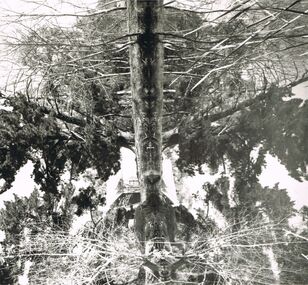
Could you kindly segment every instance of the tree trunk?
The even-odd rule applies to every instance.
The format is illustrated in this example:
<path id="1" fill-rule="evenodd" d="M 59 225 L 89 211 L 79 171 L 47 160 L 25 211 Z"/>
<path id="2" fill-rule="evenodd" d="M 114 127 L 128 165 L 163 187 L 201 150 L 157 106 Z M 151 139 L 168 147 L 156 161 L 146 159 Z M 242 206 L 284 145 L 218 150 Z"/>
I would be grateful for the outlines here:
<path id="1" fill-rule="evenodd" d="M 127 0 L 128 14 L 128 25 L 132 43 L 130 49 L 131 88 L 133 109 L 133 115 L 138 176 L 141 187 L 141 201 L 145 202 L 148 196 L 152 194 L 160 196 L 162 165 L 162 119 L 163 85 L 163 44 L 158 33 L 162 31 L 163 19 L 163 0 Z"/>
<path id="2" fill-rule="evenodd" d="M 160 36 L 163 26 L 163 0 L 127 0 L 129 34 L 131 35 L 130 57 L 131 85 L 136 156 L 138 176 L 141 190 L 141 205 L 136 209 L 135 216 L 135 231 L 140 243 L 142 253 L 148 253 L 155 250 L 171 249 L 171 244 L 174 240 L 176 223 L 174 210 L 171 204 L 166 201 L 162 195 L 161 191 L 162 163 L 162 116 L 163 94 L 163 63 L 164 57 L 163 44 Z M 172 277 L 174 270 L 164 270 L 165 266 L 161 266 L 148 261 L 142 266 L 151 270 L 156 277 L 165 280 Z M 160 262 L 164 263 L 163 258 Z M 145 269 L 141 269 L 140 273 Z"/>

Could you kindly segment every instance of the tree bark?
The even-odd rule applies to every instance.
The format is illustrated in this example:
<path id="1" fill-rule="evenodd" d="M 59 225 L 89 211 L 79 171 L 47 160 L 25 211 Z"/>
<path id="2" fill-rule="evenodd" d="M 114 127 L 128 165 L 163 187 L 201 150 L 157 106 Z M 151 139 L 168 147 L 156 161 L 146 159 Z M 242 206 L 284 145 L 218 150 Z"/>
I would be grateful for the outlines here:
<path id="1" fill-rule="evenodd" d="M 171 250 L 171 243 L 175 241 L 175 230 L 176 226 L 175 213 L 172 206 L 163 196 L 161 192 L 162 162 L 162 116 L 163 94 L 163 59 L 164 61 L 163 45 L 160 35 L 163 29 L 163 0 L 127 0 L 129 34 L 131 35 L 130 57 L 131 87 L 136 154 L 138 177 L 141 190 L 141 203 L 136 210 L 135 215 L 135 231 L 140 243 L 142 253 L 148 253 L 155 251 L 165 249 Z M 165 270 L 155 264 L 154 268 L 159 268 L 155 270 L 146 264 L 142 267 L 147 267 L 152 270 L 153 274 L 162 280 L 172 278 L 172 274 L 166 274 Z M 141 268 L 140 274 L 143 272 L 143 268 Z M 162 258 L 161 262 L 165 262 Z M 149 260 L 148 264 L 152 264 Z"/>
<path id="2" fill-rule="evenodd" d="M 163 19 L 163 0 L 127 0 L 129 34 L 131 34 L 130 60 L 131 80 L 131 89 L 133 109 L 133 117 L 135 136 L 135 143 L 138 174 L 139 181 L 141 185 L 141 202 L 145 202 L 149 196 L 153 195 L 160 196 L 162 168 L 162 115 L 163 93 L 163 44 L 158 33 L 162 33 Z"/>

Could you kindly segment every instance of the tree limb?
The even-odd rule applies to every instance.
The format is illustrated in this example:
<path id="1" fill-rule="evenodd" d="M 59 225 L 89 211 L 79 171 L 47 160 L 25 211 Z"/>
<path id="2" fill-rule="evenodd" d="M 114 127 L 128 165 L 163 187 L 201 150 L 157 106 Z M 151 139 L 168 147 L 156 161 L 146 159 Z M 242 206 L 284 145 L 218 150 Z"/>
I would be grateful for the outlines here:
<path id="1" fill-rule="evenodd" d="M 54 111 L 47 108 L 48 107 L 41 106 L 40 108 L 43 113 L 46 114 L 52 114 L 58 119 L 63 121 L 67 123 L 73 124 L 81 127 L 85 127 L 86 125 L 86 120 L 84 119 L 76 118 L 78 117 L 69 116 L 65 114 L 58 112 L 54 112 Z"/>
<path id="2" fill-rule="evenodd" d="M 307 82 L 308 84 L 308 70 L 301 78 L 295 81 L 288 84 L 288 87 L 292 87 L 291 88 L 303 83 Z"/>
<path id="3" fill-rule="evenodd" d="M 234 114 L 235 113 L 258 102 L 259 101 L 264 99 L 269 96 L 268 92 L 262 92 L 262 93 L 253 98 L 246 100 L 240 103 L 235 106 L 228 109 L 222 112 L 210 115 L 207 118 L 211 123 Z"/>
<path id="4" fill-rule="evenodd" d="M 219 120 L 230 116 L 237 112 L 258 102 L 264 99 L 269 96 L 268 92 L 263 91 L 263 92 L 258 95 L 255 97 L 244 101 L 240 103 L 235 106 L 228 109 L 222 112 L 221 112 L 204 117 L 204 119 L 208 120 L 210 124 Z M 164 133 L 163 139 L 164 145 L 164 149 L 177 145 L 179 143 L 180 137 L 178 130 L 179 130 L 180 126 L 175 128 L 174 128 Z"/>
<path id="5" fill-rule="evenodd" d="M 39 18 L 50 17 L 92 17 L 99 16 L 103 14 L 110 13 L 116 11 L 121 11 L 119 10 L 125 11 L 126 9 L 126 7 L 115 7 L 108 9 L 100 10 L 96 12 L 86 14 L 70 13 L 56 13 L 50 14 L 36 13 L 31 14 L 31 13 L 26 14 L 20 13 L 14 13 L 17 15 L 9 15 L 3 16 L 6 18 L 17 17 L 18 19 L 23 18 L 36 17 L 34 18 L 41 17 Z"/>

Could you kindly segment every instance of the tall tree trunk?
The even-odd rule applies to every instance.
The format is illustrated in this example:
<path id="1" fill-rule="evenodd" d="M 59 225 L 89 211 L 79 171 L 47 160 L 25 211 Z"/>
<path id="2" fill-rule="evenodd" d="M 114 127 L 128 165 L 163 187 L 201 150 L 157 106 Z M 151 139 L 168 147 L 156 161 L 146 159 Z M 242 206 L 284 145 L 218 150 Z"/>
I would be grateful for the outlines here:
<path id="1" fill-rule="evenodd" d="M 138 176 L 141 187 L 141 201 L 145 202 L 148 196 L 152 194 L 156 195 L 160 195 L 160 189 L 162 170 L 162 122 L 163 84 L 163 45 L 159 34 L 162 30 L 163 20 L 163 0 L 129 0 L 127 3 L 129 19 L 128 18 L 129 33 L 132 34 L 131 39 L 132 43 L 130 49 L 131 86 L 133 107 L 133 116 L 135 136 L 135 143 L 137 162 Z"/>
<path id="2" fill-rule="evenodd" d="M 136 209 L 135 218 L 135 231 L 140 242 L 142 252 L 149 252 L 162 249 L 171 248 L 170 242 L 174 242 L 175 230 L 176 225 L 174 209 L 162 196 L 161 190 L 162 164 L 162 116 L 163 94 L 163 64 L 164 56 L 163 45 L 160 34 L 163 28 L 163 0 L 127 0 L 129 34 L 131 34 L 130 58 L 131 80 L 131 86 L 135 140 L 138 176 L 141 188 L 141 205 Z M 157 265 L 148 260 L 143 266 L 151 270 L 154 275 L 163 281 L 173 277 L 175 271 L 172 264 L 168 265 L 170 268 L 166 270 L 165 260 L 162 259 Z M 144 276 L 142 272 L 145 268 L 141 268 L 140 275 Z"/>

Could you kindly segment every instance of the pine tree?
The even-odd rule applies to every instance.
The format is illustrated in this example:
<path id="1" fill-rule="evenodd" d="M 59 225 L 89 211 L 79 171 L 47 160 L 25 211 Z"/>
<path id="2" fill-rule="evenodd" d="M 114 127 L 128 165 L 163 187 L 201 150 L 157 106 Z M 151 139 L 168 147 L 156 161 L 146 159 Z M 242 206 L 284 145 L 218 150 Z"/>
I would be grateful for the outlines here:
<path id="1" fill-rule="evenodd" d="M 214 172 L 228 161 L 235 180 L 235 187 L 241 201 L 248 199 L 252 188 L 257 185 L 259 175 L 265 162 L 265 152 L 276 155 L 287 168 L 292 176 L 299 180 L 307 178 L 307 103 L 297 99 L 292 99 L 292 87 L 307 80 L 305 46 L 307 42 L 305 31 L 306 4 L 300 1 L 275 3 L 262 1 L 255 3 L 233 1 L 224 11 L 208 10 L 210 3 L 199 9 L 194 6 L 183 7 L 176 2 L 164 4 L 162 0 L 142 1 L 126 1 L 126 7 L 110 6 L 102 0 L 98 7 L 98 12 L 93 12 L 77 20 L 73 28 L 66 30 L 59 27 L 40 26 L 37 30 L 30 29 L 28 34 L 23 38 L 11 43 L 11 47 L 18 46 L 21 61 L 32 73 L 25 88 L 20 93 L 0 94 L 6 105 L 13 110 L 1 110 L 0 151 L 0 178 L 5 180 L 4 191 L 10 188 L 18 170 L 30 159 L 34 165 L 34 180 L 47 195 L 60 199 L 59 183 L 64 172 L 70 169 L 76 177 L 90 167 L 94 167 L 101 180 L 105 181 L 120 168 L 120 147 L 126 147 L 135 150 L 139 181 L 141 186 L 141 204 L 136 212 L 136 231 L 141 243 L 141 252 L 166 250 L 168 243 L 175 244 L 176 215 L 175 210 L 161 192 L 162 153 L 164 149 L 178 147 L 179 156 L 177 164 L 180 170 L 191 175 L 202 170 L 202 165 L 207 164 Z M 175 277 L 172 269 L 165 276 L 162 272 L 165 265 L 148 260 L 142 265 L 151 270 L 158 279 Z M 79 204 L 92 208 L 93 204 L 90 196 L 95 196 L 95 189 L 87 188 L 81 194 Z M 251 154 L 259 147 L 257 159 L 252 159 Z M 41 82 L 36 86 L 30 82 L 38 77 Z M 153 248 L 146 247 L 153 240 Z M 215 191 L 208 185 L 209 192 Z"/>

